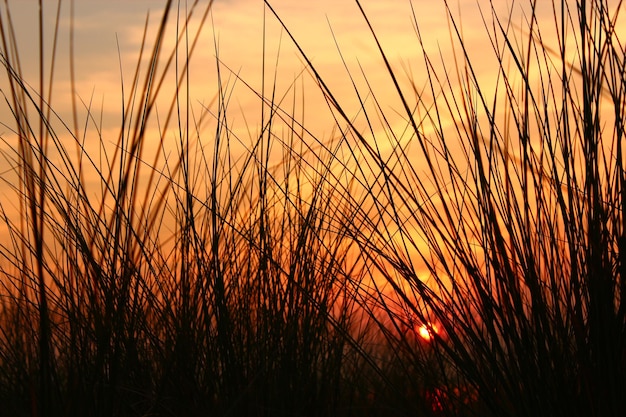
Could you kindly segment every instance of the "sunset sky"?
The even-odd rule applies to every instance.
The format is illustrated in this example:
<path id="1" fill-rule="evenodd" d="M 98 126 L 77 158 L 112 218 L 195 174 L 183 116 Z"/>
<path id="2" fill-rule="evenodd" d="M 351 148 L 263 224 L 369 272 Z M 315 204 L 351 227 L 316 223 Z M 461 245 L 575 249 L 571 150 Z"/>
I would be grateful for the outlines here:
<path id="1" fill-rule="evenodd" d="M 267 96 L 276 77 L 276 97 L 289 96 L 296 79 L 297 98 L 296 119 L 301 119 L 314 134 L 324 138 L 332 135 L 336 124 L 320 92 L 293 43 L 270 10 L 259 0 L 216 0 L 192 58 L 190 77 L 190 103 L 194 111 L 208 110 L 215 113 L 215 99 L 218 89 L 216 56 L 220 59 L 223 85 L 232 94 L 229 106 L 230 127 L 243 141 L 259 132 L 260 100 L 243 82 L 259 93 L 262 85 L 263 48 L 265 43 L 265 86 Z M 352 85 L 351 75 L 361 92 L 367 92 L 369 85 L 394 130 L 401 133 L 406 125 L 401 104 L 367 25 L 354 0 L 330 0 L 310 1 L 274 0 L 270 3 L 347 112 L 350 118 L 359 113 L 358 101 Z M 106 1 L 74 1 L 74 26 L 76 88 L 79 99 L 79 122 L 83 125 L 87 117 L 87 107 L 101 129 L 105 142 L 114 143 L 121 119 L 122 85 L 128 90 L 137 61 L 146 18 L 149 12 L 148 44 L 153 41 L 165 2 L 161 0 Z M 421 90 L 427 83 L 422 52 L 414 26 L 414 17 L 424 42 L 424 47 L 436 67 L 454 69 L 454 56 L 461 57 L 457 38 L 452 34 L 444 1 L 420 0 L 361 0 L 363 7 L 405 91 L 411 91 L 409 81 Z M 511 7 L 511 1 L 494 1 L 455 0 L 449 2 L 483 92 L 488 96 L 498 70 L 485 25 L 491 25 L 491 6 L 502 19 Z M 8 1 L 24 77 L 35 90 L 38 84 L 38 2 L 34 0 Z M 58 47 L 51 105 L 63 120 L 70 126 L 71 92 L 69 77 L 69 30 L 71 26 L 70 1 L 62 1 Z M 49 68 L 57 1 L 45 0 L 44 5 L 46 74 Z M 528 10 L 528 2 L 515 2 L 511 14 L 514 27 L 511 38 L 521 48 L 525 46 L 523 28 L 529 27 L 521 10 Z M 553 39 L 555 28 L 551 2 L 539 2 L 538 17 L 544 40 Z M 0 147 L 10 146 L 9 131 L 15 125 L 4 102 L 0 108 L 0 134 L 8 141 Z M 165 42 L 165 53 L 172 51 L 176 37 L 175 14 L 171 19 Z M 206 0 L 201 0 L 199 10 L 192 19 L 190 35 L 194 35 Z M 166 92 L 161 113 L 174 95 Z M 6 75 L 0 76 L 0 86 L 6 94 Z M 5 4 L 1 6 L 3 21 L 8 22 Z M 287 111 L 292 107 L 288 99 L 284 105 Z M 174 75 L 167 78 L 172 89 Z M 180 1 L 181 16 L 186 4 Z"/>
<path id="2" fill-rule="evenodd" d="M 279 90 L 285 91 L 303 69 L 303 63 L 293 44 L 270 11 L 258 0 L 216 0 L 193 60 L 192 93 L 197 102 L 209 102 L 216 93 L 215 49 L 214 44 L 218 44 L 220 60 L 254 88 L 260 89 L 263 39 L 266 43 L 266 80 L 271 80 L 276 67 Z M 160 0 L 108 1 L 74 1 L 75 61 L 78 94 L 87 102 L 92 95 L 97 109 L 100 105 L 105 114 L 119 115 L 121 83 L 120 65 L 125 82 L 129 82 L 134 70 L 147 13 L 150 12 L 151 30 L 148 35 L 149 41 L 159 20 L 164 2 Z M 377 97 L 395 109 L 399 103 L 388 94 L 391 84 L 372 38 L 355 2 L 350 0 L 305 2 L 285 0 L 274 0 L 272 5 L 332 89 L 347 103 L 356 98 L 333 38 L 333 33 L 353 76 L 362 81 L 360 65 L 369 82 L 378 88 Z M 404 80 L 410 79 L 404 71 L 409 71 L 416 84 L 422 86 L 426 78 L 419 73 L 423 60 L 414 27 L 410 1 L 363 0 L 362 4 L 394 67 Z M 37 0 L 21 0 L 9 2 L 18 40 L 18 46 L 27 79 L 36 84 L 37 78 Z M 451 46 L 448 23 L 443 2 L 415 0 L 413 5 L 420 30 L 425 40 L 427 49 L 436 59 L 440 48 L 443 59 L 450 64 Z M 55 87 L 54 102 L 56 110 L 62 112 L 69 103 L 68 47 L 70 14 L 69 0 L 62 3 L 57 66 L 53 83 Z M 456 16 L 460 16 L 466 43 L 474 53 L 489 53 L 489 46 L 476 2 L 472 0 L 450 2 Z M 254 113 L 258 100 L 240 83 L 235 89 L 236 105 L 244 113 Z M 57 1 L 44 1 L 47 50 L 49 56 Z M 314 92 L 307 96 L 309 122 L 316 117 Z M 314 124 L 330 130 L 333 123 L 316 120 Z M 305 84 L 316 90 L 310 76 L 305 75 Z M 508 2 L 503 1 L 499 7 L 506 11 Z M 489 13 L 488 2 L 483 2 L 485 13 Z M 173 34 L 165 45 L 173 45 Z M 266 23 L 265 35 L 263 31 L 264 15 Z"/>
<path id="3" fill-rule="evenodd" d="M 261 0 L 216 0 L 192 62 L 191 85 L 192 103 L 210 103 L 217 91 L 215 44 L 219 49 L 219 59 L 255 89 L 261 88 L 264 40 L 266 47 L 266 82 L 272 81 L 276 70 L 277 94 L 285 93 L 304 68 L 303 60 L 278 22 Z M 285 0 L 272 0 L 271 4 L 330 87 L 350 110 L 357 112 L 356 96 L 338 50 L 338 46 L 359 88 L 365 88 L 364 73 L 382 107 L 398 110 L 400 105 L 373 39 L 355 1 L 349 0 L 323 0 L 312 2 Z M 126 87 L 133 75 L 147 13 L 151 13 L 148 40 L 152 40 L 165 2 L 161 0 L 106 1 L 82 0 L 74 2 L 75 62 L 78 95 L 87 103 L 92 97 L 94 110 L 103 111 L 105 123 L 115 125 L 115 116 L 119 117 L 122 77 Z M 411 81 L 420 89 L 428 80 L 423 71 L 423 60 L 413 21 L 414 15 L 424 41 L 424 47 L 436 66 L 454 66 L 451 34 L 444 1 L 420 0 L 362 0 L 362 4 L 401 82 Z M 518 37 L 528 25 L 520 10 L 528 10 L 528 2 L 453 0 L 448 2 L 459 25 L 477 76 L 485 79 L 480 87 L 487 90 L 497 71 L 481 12 L 490 26 L 491 6 L 504 19 L 513 4 L 512 20 L 517 28 L 514 32 Z M 18 49 L 26 80 L 36 87 L 38 64 L 38 20 L 36 0 L 8 1 L 18 41 Z M 53 108 L 62 115 L 69 106 L 69 57 L 70 1 L 63 1 L 60 13 L 61 28 L 59 34 L 57 64 L 54 77 Z M 325 106 L 310 76 L 306 74 L 299 79 L 305 90 L 307 120 L 319 128 L 318 132 L 327 132 L 334 124 L 318 106 Z M 232 110 L 246 116 L 251 126 L 260 100 L 238 81 L 233 92 Z M 45 0 L 44 4 L 46 35 L 46 59 L 49 61 L 57 1 Z M 551 2 L 539 2 L 539 24 L 554 31 Z M 166 39 L 166 50 L 174 44 L 175 15 L 171 20 L 172 31 Z M 544 30 L 541 38 L 550 39 L 555 35 Z M 6 8 L 3 4 L 2 15 L 6 21 Z M 456 56 L 462 55 L 456 43 Z M 2 122 L 8 121 L 3 109 Z M 186 3 L 180 1 L 182 14 Z M 198 22 L 199 12 L 191 25 Z M 3 75 L 0 85 L 6 85 Z"/>
<path id="4" fill-rule="evenodd" d="M 46 0 L 44 4 L 44 24 L 45 92 L 52 85 L 51 107 L 61 120 L 53 123 L 56 134 L 69 139 L 68 131 L 74 129 L 71 115 L 70 50 L 70 27 L 74 30 L 74 62 L 78 112 L 77 128 L 85 150 L 96 163 L 107 165 L 99 148 L 108 147 L 110 156 L 117 140 L 122 116 L 122 86 L 127 96 L 137 62 L 146 19 L 149 12 L 147 40 L 150 50 L 165 2 L 160 0 L 106 1 L 88 0 L 74 1 L 73 19 L 69 0 L 61 3 L 54 75 L 50 80 L 50 66 L 58 1 Z M 218 91 L 216 57 L 221 61 L 222 85 L 232 95 L 229 104 L 229 127 L 243 144 L 252 143 L 260 130 L 261 101 L 244 83 L 261 92 L 264 42 L 266 96 L 276 78 L 276 97 L 288 96 L 283 106 L 288 113 L 292 108 L 292 84 L 296 81 L 295 118 L 322 140 L 332 140 L 336 132 L 336 123 L 324 99 L 291 40 L 274 15 L 260 0 L 216 0 L 191 61 L 190 84 L 190 104 L 193 112 L 217 112 L 214 99 Z M 368 27 L 355 2 L 351 0 L 294 1 L 290 0 L 272 0 L 272 6 L 351 118 L 359 114 L 359 107 L 351 76 L 362 94 L 370 88 L 393 129 L 401 136 L 407 127 L 401 104 Z M 411 91 L 409 80 L 420 90 L 428 78 L 423 72 L 423 57 L 414 26 L 413 11 L 427 50 L 439 64 L 453 65 L 450 30 L 443 1 L 421 0 L 363 0 L 362 4 L 393 67 L 407 91 Z M 38 90 L 39 53 L 38 4 L 37 0 L 18 0 L 0 6 L 5 32 L 10 18 L 14 28 L 22 76 L 34 91 Z M 0 105 L 0 152 L 4 157 L 0 190 L 3 210 L 18 223 L 19 210 L 14 188 L 19 181 L 10 156 L 17 145 L 11 111 L 4 101 Z M 474 55 L 481 57 L 490 48 L 475 0 L 452 1 L 453 13 L 462 21 L 464 41 Z M 163 117 L 172 101 L 175 75 L 171 73 L 156 112 Z M 173 49 L 176 37 L 176 15 L 171 17 L 165 40 L 164 57 Z M 83 178 L 86 191 L 95 195 L 101 188 L 99 173 L 92 173 Z M 147 139 L 147 154 L 158 142 L 158 123 L 153 121 Z M 210 120 L 204 127 L 202 142 L 210 148 L 216 124 Z M 164 153 L 176 153 L 176 126 L 171 124 L 164 136 L 172 139 L 171 148 Z M 191 24 L 190 36 L 194 36 L 206 0 L 202 0 Z M 488 70 L 493 61 L 477 59 L 476 71 Z M 9 97 L 5 72 L 0 77 L 0 88 Z M 0 222 L 0 242 L 6 237 L 6 224 Z M 76 146 L 68 139 L 67 148 L 72 152 Z M 185 2 L 180 3 L 181 16 L 185 14 Z M 490 14 L 489 5 L 485 2 L 485 13 Z M 363 133 L 369 135 L 362 119 Z M 53 164 L 64 165 L 50 157 Z M 502 13 L 508 9 L 502 1 Z"/>

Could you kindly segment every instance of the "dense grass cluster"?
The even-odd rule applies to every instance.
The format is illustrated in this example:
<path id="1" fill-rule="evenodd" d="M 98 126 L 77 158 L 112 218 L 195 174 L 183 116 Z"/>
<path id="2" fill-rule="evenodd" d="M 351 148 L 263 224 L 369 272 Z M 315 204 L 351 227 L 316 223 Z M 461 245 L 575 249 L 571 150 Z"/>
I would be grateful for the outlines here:
<path id="1" fill-rule="evenodd" d="M 3 92 L 13 122 L 3 140 L 2 243 L 0 257 L 0 415 L 116 415 L 320 416 L 367 415 L 619 416 L 626 414 L 626 220 L 622 214 L 626 199 L 623 146 L 626 94 L 626 64 L 617 24 L 622 3 L 552 1 L 552 26 L 540 25 L 534 0 L 523 6 L 525 27 L 517 28 L 490 4 L 483 8 L 484 26 L 496 65 L 484 86 L 453 13 L 449 12 L 450 33 L 457 51 L 456 61 L 439 63 L 427 53 L 417 14 L 413 13 L 423 78 L 403 80 L 388 59 L 374 29 L 371 33 L 396 93 L 404 124 L 399 132 L 376 98 L 376 87 L 347 70 L 361 107 L 354 117 L 301 48 L 307 68 L 327 100 L 340 135 L 334 140 L 317 138 L 298 115 L 298 93 L 281 98 L 267 85 L 258 91 L 261 122 L 256 137 L 240 138 L 231 123 L 232 82 L 243 83 L 217 59 L 215 100 L 197 109 L 190 103 L 189 65 L 206 21 L 213 5 L 196 2 L 183 13 L 168 1 L 152 43 L 145 39 L 130 86 L 124 85 L 117 137 L 108 137 L 90 103 L 80 112 L 72 90 L 73 112 L 68 118 L 54 112 L 51 71 L 39 67 L 39 80 L 25 80 L 8 7 L 0 20 L 1 59 L 6 75 Z M 169 52 L 164 45 L 172 21 L 176 21 L 176 46 Z M 375 24 L 355 1 L 370 29 Z M 178 86 L 169 97 L 167 83 Z"/>

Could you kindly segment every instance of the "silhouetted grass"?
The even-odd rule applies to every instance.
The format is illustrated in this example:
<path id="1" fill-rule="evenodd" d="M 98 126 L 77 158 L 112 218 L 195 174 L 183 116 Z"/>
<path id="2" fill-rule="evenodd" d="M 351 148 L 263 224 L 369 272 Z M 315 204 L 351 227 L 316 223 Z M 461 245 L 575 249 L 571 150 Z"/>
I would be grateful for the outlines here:
<path id="1" fill-rule="evenodd" d="M 278 137 L 289 125 L 289 115 L 279 114 L 273 95 L 261 105 L 261 130 L 248 147 L 235 154 L 243 142 L 230 126 L 228 105 L 234 84 L 230 74 L 222 78 L 223 65 L 217 60 L 218 82 L 213 105 L 196 109 L 190 104 L 188 65 L 211 5 L 192 4 L 184 15 L 168 1 L 151 45 L 148 24 L 130 88 L 122 82 L 123 101 L 118 137 L 111 143 L 90 104 L 84 104 L 84 121 L 76 104 L 71 124 L 54 113 L 51 95 L 44 95 L 53 76 L 42 66 L 39 70 L 41 84 L 31 88 L 23 77 L 8 7 L 2 21 L 2 61 L 8 77 L 7 101 L 15 122 L 3 156 L 11 171 L 6 180 L 12 200 L 3 202 L 3 219 L 9 235 L 2 252 L 2 280 L 0 356 L 0 398 L 6 415 L 321 415 L 354 414 L 363 389 L 359 339 L 364 333 L 353 293 L 355 284 L 363 274 L 349 257 L 351 244 L 346 227 L 335 228 L 347 214 L 336 211 L 334 189 L 325 179 L 329 157 L 296 151 L 306 143 L 292 123 L 289 135 Z M 164 41 L 175 20 L 178 42 L 172 51 L 165 50 Z M 186 25 L 193 18 L 199 23 L 198 33 L 190 33 Z M 166 80 L 179 86 L 171 97 L 167 97 Z M 18 216 L 10 216 L 13 203 L 17 206 Z"/>
<path id="2" fill-rule="evenodd" d="M 440 62 L 426 52 L 427 35 L 420 31 L 419 14 L 415 11 L 416 46 L 424 56 L 419 75 L 400 76 L 388 59 L 366 11 L 355 1 L 371 31 L 402 111 L 404 126 L 398 129 L 367 76 L 346 69 L 361 107 L 355 117 L 333 92 L 302 49 L 301 54 L 327 100 L 339 133 L 335 139 L 321 140 L 305 125 L 296 81 L 286 92 L 277 92 L 278 67 L 262 75 L 264 82 L 258 91 L 217 59 L 215 95 L 209 105 L 191 103 L 189 65 L 213 3 L 194 2 L 184 10 L 167 1 L 156 31 L 151 35 L 148 18 L 132 80 L 121 73 L 122 100 L 117 135 L 111 139 L 92 103 L 78 101 L 70 61 L 72 115 L 56 114 L 53 92 L 56 47 L 39 51 L 38 81 L 25 78 L 8 6 L 0 17 L 0 58 L 8 76 L 3 93 L 14 124 L 3 139 L 3 186 L 7 188 L 0 209 L 6 233 L 0 251 L 0 399 L 5 415 L 214 415 L 227 416 L 586 415 L 624 415 L 625 310 L 622 302 L 625 242 L 623 208 L 626 198 L 622 148 L 625 93 L 624 49 L 616 29 L 621 2 L 610 9 L 607 0 L 573 3 L 552 1 L 553 21 L 546 26 L 537 19 L 535 1 L 523 5 L 525 27 L 514 27 L 511 19 L 484 5 L 484 27 L 496 65 L 485 83 L 464 40 L 458 19 L 447 7 L 456 60 Z M 257 133 L 239 138 L 228 106 L 239 85 L 258 95 L 260 122 Z M 47 25 L 39 11 L 40 46 Z M 164 47 L 169 35 L 178 40 L 171 51 Z M 57 45 L 59 14 L 52 30 Z M 431 340 L 418 335 L 421 326 Z"/>
<path id="3" fill-rule="evenodd" d="M 515 28 L 508 16 L 498 15 L 491 4 L 483 8 L 484 26 L 496 64 L 487 79 L 477 72 L 476 58 L 485 59 L 467 49 L 457 18 L 449 9 L 449 24 L 457 53 L 454 61 L 440 61 L 426 52 L 427 35 L 420 32 L 419 13 L 415 10 L 416 44 L 423 52 L 423 69 L 408 88 L 390 63 L 366 13 L 357 2 L 379 48 L 381 61 L 386 67 L 403 112 L 406 134 L 396 134 L 377 101 L 363 98 L 376 93 L 364 74 L 362 87 L 355 81 L 355 94 L 360 98 L 368 134 L 350 118 L 339 97 L 333 94 L 317 71 L 312 70 L 351 141 L 354 160 L 368 160 L 370 172 L 361 175 L 356 192 L 344 193 L 356 215 L 351 234 L 387 286 L 372 295 L 393 326 L 400 327 L 412 317 L 418 323 L 434 323 L 441 329 L 432 345 L 442 382 L 437 393 L 444 404 L 441 413 L 485 415 L 623 415 L 625 378 L 624 233 L 625 174 L 623 150 L 625 86 L 624 51 L 617 25 L 621 4 L 602 1 L 552 2 L 553 21 L 541 25 L 536 16 L 537 1 L 522 5 L 524 26 Z M 405 332 L 390 337 L 395 346 L 406 346 L 406 373 L 420 379 L 424 373 L 411 368 L 422 364 L 422 355 L 412 355 Z M 374 124 L 378 119 L 388 134 L 379 134 Z M 359 78 L 350 71 L 350 80 Z"/>

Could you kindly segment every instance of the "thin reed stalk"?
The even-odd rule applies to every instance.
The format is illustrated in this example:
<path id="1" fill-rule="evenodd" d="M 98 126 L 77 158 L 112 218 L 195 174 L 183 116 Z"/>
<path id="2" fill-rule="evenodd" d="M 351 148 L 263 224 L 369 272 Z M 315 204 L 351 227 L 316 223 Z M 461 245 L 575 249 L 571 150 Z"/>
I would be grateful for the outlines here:
<path id="1" fill-rule="evenodd" d="M 304 127 L 298 134 L 295 119 L 298 94 L 294 84 L 283 96 L 261 90 L 261 132 L 242 153 L 234 153 L 245 140 L 235 135 L 229 104 L 236 82 L 217 58 L 215 100 L 197 109 L 191 104 L 190 64 L 213 4 L 195 1 L 184 10 L 169 0 L 165 6 L 154 35 L 150 35 L 148 16 L 134 74 L 129 85 L 121 77 L 122 103 L 117 136 L 112 147 L 91 103 L 84 103 L 83 116 L 74 108 L 72 124 L 55 112 L 50 92 L 55 79 L 40 68 L 41 85 L 32 89 L 23 73 L 8 4 L 0 18 L 1 60 L 7 75 L 8 103 L 14 126 L 2 155 L 12 168 L 2 180 L 18 206 L 16 216 L 7 201 L 0 204 L 7 240 L 0 249 L 0 397 L 5 411 L 13 415 L 265 415 L 349 415 L 361 392 L 352 382 L 358 380 L 359 336 L 353 284 L 365 273 L 355 268 L 346 229 L 347 217 L 335 206 L 334 189 L 324 182 L 333 155 L 297 151 L 308 146 Z M 176 41 L 171 52 L 164 48 L 169 35 Z M 176 86 L 170 97 L 167 86 Z M 40 48 L 40 62 L 46 52 Z"/>
<path id="2" fill-rule="evenodd" d="M 406 122 L 400 131 L 393 127 L 376 97 L 376 90 L 362 73 L 362 85 L 355 73 L 347 73 L 360 101 L 363 126 L 352 119 L 341 98 L 334 94 L 303 49 L 299 49 L 346 133 L 347 157 L 338 162 L 358 178 L 350 190 L 337 186 L 353 215 L 351 236 L 376 272 L 378 285 L 370 292 L 380 322 L 391 344 L 406 353 L 404 361 L 407 378 L 437 382 L 436 412 L 452 415 L 622 415 L 625 411 L 624 394 L 624 241 L 624 107 L 624 48 L 618 32 L 621 4 L 604 1 L 552 2 L 552 20 L 540 22 L 537 11 L 540 2 L 530 1 L 502 16 L 491 1 L 481 11 L 495 65 L 485 79 L 479 71 L 478 59 L 465 42 L 460 21 L 445 1 L 455 54 L 454 60 L 439 62 L 426 51 L 427 35 L 421 32 L 418 12 L 413 13 L 416 43 L 423 55 L 422 76 L 402 82 L 361 3 L 355 2 L 370 30 Z M 437 377 L 429 377 L 421 350 L 410 344 L 411 332 L 399 331 L 405 326 L 437 326 L 431 345 L 435 358 L 430 367 Z M 514 26 L 512 17 L 522 9 L 525 27 Z M 355 162 L 367 161 L 369 172 L 360 171 Z M 378 119 L 385 133 L 374 124 Z"/>

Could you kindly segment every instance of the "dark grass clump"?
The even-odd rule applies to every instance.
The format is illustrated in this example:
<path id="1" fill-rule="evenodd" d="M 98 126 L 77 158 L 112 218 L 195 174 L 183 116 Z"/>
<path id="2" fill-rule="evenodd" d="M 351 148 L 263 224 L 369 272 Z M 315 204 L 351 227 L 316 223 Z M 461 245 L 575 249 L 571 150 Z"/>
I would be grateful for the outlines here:
<path id="1" fill-rule="evenodd" d="M 168 1 L 151 45 L 147 28 L 130 88 L 122 82 L 123 106 L 120 110 L 118 137 L 108 138 L 91 103 L 83 103 L 83 117 L 73 90 L 74 112 L 69 121 L 53 111 L 52 70 L 39 67 L 40 84 L 28 84 L 22 73 L 8 6 L 0 22 L 1 58 L 7 77 L 5 96 L 14 121 L 2 155 L 8 166 L 3 182 L 9 189 L 1 207 L 7 239 L 1 248 L 0 295 L 0 398 L 3 414 L 39 416 L 240 415 L 361 415 L 359 403 L 371 389 L 360 379 L 367 362 L 358 341 L 368 332 L 356 306 L 355 286 L 366 273 L 354 262 L 346 212 L 338 211 L 336 191 L 327 180 L 331 159 L 329 153 L 305 151 L 311 139 L 290 114 L 278 110 L 287 100 L 261 90 L 261 129 L 246 148 L 230 124 L 228 105 L 236 79 L 221 73 L 226 68 L 217 60 L 218 83 L 212 106 L 193 107 L 189 98 L 189 62 L 212 5 L 193 3 L 184 13 Z M 175 20 L 176 48 L 168 52 L 163 45 Z M 200 29 L 194 34 L 186 28 L 194 18 Z M 166 81 L 179 87 L 168 97 Z M 41 10 L 39 32 L 45 33 Z"/>
<path id="2" fill-rule="evenodd" d="M 427 35 L 420 31 L 420 14 L 415 10 L 416 46 L 424 52 L 422 70 L 405 84 L 390 63 L 373 28 L 371 32 L 392 82 L 405 120 L 404 135 L 390 125 L 390 111 L 378 105 L 375 88 L 363 73 L 364 87 L 359 87 L 358 75 L 351 70 L 348 75 L 362 104 L 363 125 L 355 121 L 318 72 L 313 71 L 346 133 L 345 145 L 351 158 L 340 161 L 357 179 L 342 195 L 354 213 L 351 235 L 370 264 L 378 270 L 380 286 L 370 293 L 379 307 L 375 314 L 388 315 L 384 329 L 400 328 L 411 322 L 436 325 L 439 330 L 433 332 L 434 369 L 441 384 L 436 391 L 441 414 L 512 416 L 617 416 L 626 413 L 626 311 L 625 300 L 626 258 L 626 181 L 623 150 L 626 91 L 624 45 L 619 33 L 621 2 L 596 1 L 552 1 L 548 20 L 540 22 L 537 10 L 539 2 L 530 1 L 502 16 L 490 2 L 483 6 L 484 27 L 495 64 L 486 78 L 477 71 L 485 59 L 467 48 L 458 19 L 448 7 L 450 30 L 456 50 L 455 61 L 440 62 L 426 52 Z M 423 355 L 414 354 L 406 332 L 388 333 L 391 345 L 405 352 L 404 362 L 407 378 L 423 379 Z M 368 25 L 375 26 L 365 12 L 356 1 Z M 369 172 L 354 169 L 367 163 Z M 387 134 L 375 129 L 378 122 Z M 512 19 L 522 10 L 522 19 Z"/>
<path id="3" fill-rule="evenodd" d="M 190 61 L 212 7 L 195 2 L 183 12 L 168 1 L 151 42 L 147 25 L 132 81 L 121 80 L 122 101 L 117 135 L 110 137 L 92 103 L 79 101 L 72 85 L 73 113 L 67 116 L 54 112 L 54 51 L 39 50 L 38 80 L 25 79 L 8 6 L 0 19 L 1 60 L 7 76 L 3 91 L 11 121 L 3 140 L 3 198 L 1 208 L 5 238 L 0 249 L 0 400 L 7 415 L 311 415 L 604 416 L 625 414 L 625 308 L 623 303 L 626 241 L 623 212 L 626 196 L 622 149 L 625 93 L 624 47 L 617 31 L 621 3 L 552 1 L 549 24 L 540 20 L 535 1 L 500 16 L 491 4 L 481 10 L 495 65 L 485 79 L 463 36 L 458 18 L 448 9 L 456 60 L 439 63 L 427 51 L 417 12 L 413 14 L 422 67 L 405 81 L 393 68 L 364 9 L 356 2 L 370 28 L 402 111 L 402 131 L 396 129 L 397 112 L 383 107 L 366 75 L 347 71 L 360 106 L 354 118 L 301 50 L 337 121 L 337 139 L 322 141 L 304 123 L 295 81 L 286 92 L 277 91 L 278 68 L 262 80 L 275 78 L 256 91 L 217 58 L 215 99 L 205 106 L 191 103 Z M 246 140 L 238 136 L 228 107 L 239 84 L 259 95 L 260 115 L 259 131 Z M 47 25 L 39 14 L 40 46 Z M 177 41 L 170 52 L 164 47 L 169 35 Z M 512 23 L 521 10 L 521 28 Z M 56 44 L 60 19 L 53 23 Z"/>

